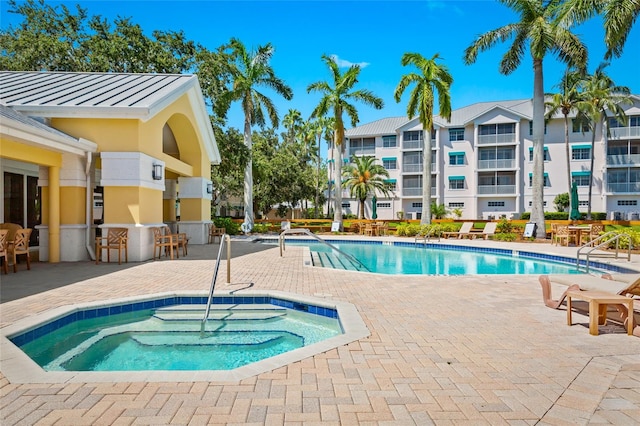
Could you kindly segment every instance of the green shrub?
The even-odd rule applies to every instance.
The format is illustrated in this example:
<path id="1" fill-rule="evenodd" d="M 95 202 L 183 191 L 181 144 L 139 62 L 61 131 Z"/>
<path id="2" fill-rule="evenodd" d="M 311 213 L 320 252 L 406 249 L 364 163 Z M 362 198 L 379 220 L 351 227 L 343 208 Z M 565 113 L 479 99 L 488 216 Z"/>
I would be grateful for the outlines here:
<path id="1" fill-rule="evenodd" d="M 497 233 L 493 235 L 493 240 L 511 242 L 516 240 L 518 236 L 514 233 Z"/>
<path id="2" fill-rule="evenodd" d="M 569 212 L 545 212 L 544 214 L 545 220 L 569 220 Z M 592 212 L 592 220 L 606 220 L 606 212 Z M 524 212 L 521 216 L 521 220 L 530 220 L 530 212 Z M 581 213 L 581 217 L 580 220 L 586 220 L 587 213 Z"/>
<path id="3" fill-rule="evenodd" d="M 496 228 L 498 233 L 511 233 L 513 230 L 513 226 L 511 222 L 505 219 L 501 219 L 498 224 Z"/>
<path id="4" fill-rule="evenodd" d="M 240 233 L 240 224 L 234 222 L 231 218 L 227 217 L 217 217 L 212 220 L 217 228 L 225 228 L 227 234 L 232 235 L 236 235 Z"/>
<path id="5" fill-rule="evenodd" d="M 266 233 L 268 232 L 270 228 L 270 224 L 268 223 L 255 223 L 253 227 L 252 232 L 257 233 Z"/>
<path id="6" fill-rule="evenodd" d="M 632 229 L 620 229 L 612 231 L 616 234 L 628 234 L 631 238 L 632 249 L 636 248 L 640 248 L 640 232 Z M 628 249 L 628 243 L 629 241 L 625 238 L 619 239 L 618 247 L 621 249 Z M 616 243 L 615 241 L 610 243 L 609 248 L 615 248 Z"/>

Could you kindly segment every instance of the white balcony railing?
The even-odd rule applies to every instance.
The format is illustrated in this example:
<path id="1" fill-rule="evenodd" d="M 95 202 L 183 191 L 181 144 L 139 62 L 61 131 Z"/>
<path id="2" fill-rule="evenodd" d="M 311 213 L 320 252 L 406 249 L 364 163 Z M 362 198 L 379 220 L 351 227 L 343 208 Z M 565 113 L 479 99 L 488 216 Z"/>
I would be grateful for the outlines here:
<path id="1" fill-rule="evenodd" d="M 422 187 L 404 187 L 402 191 L 402 195 L 405 196 L 422 196 L 423 192 Z M 434 196 L 436 195 L 436 188 L 432 186 L 431 191 L 431 195 Z"/>
<path id="2" fill-rule="evenodd" d="M 607 164 L 612 166 L 617 165 L 617 166 L 634 165 L 640 165 L 640 154 L 621 154 L 619 155 L 607 155 Z"/>
<path id="3" fill-rule="evenodd" d="M 478 169 L 511 169 L 515 168 L 516 162 L 515 164 L 516 159 L 493 159 L 489 160 L 478 160 Z"/>
<path id="4" fill-rule="evenodd" d="M 516 143 L 516 136 L 514 132 L 509 134 L 505 134 L 483 135 L 478 135 L 478 145 L 493 144 L 497 144 Z"/>
<path id="5" fill-rule="evenodd" d="M 375 155 L 375 147 L 373 148 L 367 148 L 353 149 L 349 151 L 351 157 L 352 156 L 358 156 L 371 155 Z"/>
<path id="6" fill-rule="evenodd" d="M 489 194 L 504 195 L 515 194 L 515 185 L 478 185 L 478 194 Z"/>
<path id="7" fill-rule="evenodd" d="M 406 173 L 415 173 L 422 172 L 423 170 L 423 165 L 421 164 L 403 164 L 403 168 L 402 171 Z"/>
<path id="8" fill-rule="evenodd" d="M 403 146 L 402 144 L 403 149 L 422 149 L 423 147 L 423 140 L 411 140 L 407 141 L 403 141 Z"/>
<path id="9" fill-rule="evenodd" d="M 616 127 L 614 128 L 610 128 L 610 139 L 618 139 L 631 138 L 640 137 L 640 127 Z"/>
<path id="10" fill-rule="evenodd" d="M 607 188 L 608 192 L 615 193 L 640 193 L 640 182 L 629 182 L 627 183 L 608 183 Z"/>

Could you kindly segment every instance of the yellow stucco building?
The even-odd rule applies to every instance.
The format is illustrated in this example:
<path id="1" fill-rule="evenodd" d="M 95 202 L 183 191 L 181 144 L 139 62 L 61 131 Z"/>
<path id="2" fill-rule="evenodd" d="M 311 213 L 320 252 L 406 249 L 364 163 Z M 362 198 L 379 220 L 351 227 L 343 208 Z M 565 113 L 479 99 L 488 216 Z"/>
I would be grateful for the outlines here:
<path id="1" fill-rule="evenodd" d="M 0 212 L 0 223 L 9 222 L 35 229 L 30 245 L 39 246 L 39 259 L 52 262 L 94 259 L 93 241 L 97 228 L 128 227 L 128 255 L 130 262 L 151 259 L 153 243 L 151 227 L 169 224 L 187 233 L 191 244 L 204 244 L 211 217 L 212 183 L 210 179 L 212 164 L 219 164 L 220 157 L 197 77 L 193 75 L 40 72 L 0 72 L 0 185 L 4 190 Z M 179 208 L 180 222 L 176 223 Z"/>

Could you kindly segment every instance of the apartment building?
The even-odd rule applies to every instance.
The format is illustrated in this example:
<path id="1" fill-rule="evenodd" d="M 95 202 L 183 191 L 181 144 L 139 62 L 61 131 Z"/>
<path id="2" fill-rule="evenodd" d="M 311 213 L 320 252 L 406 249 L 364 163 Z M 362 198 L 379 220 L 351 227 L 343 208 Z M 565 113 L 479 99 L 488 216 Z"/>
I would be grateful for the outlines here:
<path id="1" fill-rule="evenodd" d="M 533 167 L 532 119 L 533 107 L 530 99 L 477 103 L 453 111 L 449 122 L 438 116 L 434 117 L 434 130 L 430 136 L 432 143 L 432 178 L 431 201 L 444 205 L 451 211 L 459 209 L 462 219 L 518 218 L 522 213 L 531 211 L 532 195 L 531 187 Z M 607 212 L 608 218 L 637 220 L 640 213 L 640 97 L 633 95 L 633 105 L 624 105 L 629 121 L 625 124 L 609 118 L 603 129 L 598 125 L 592 147 L 593 134 L 586 128 L 581 128 L 574 115 L 570 117 L 569 134 L 570 176 L 577 184 L 581 212 L 587 212 L 592 155 L 594 160 L 591 204 L 591 212 Z M 400 210 L 408 219 L 420 219 L 422 206 L 422 184 L 424 132 L 418 118 L 393 117 L 379 120 L 346 130 L 343 159 L 347 164 L 353 156 L 375 156 L 389 172 L 390 195 L 377 194 L 377 214 L 379 219 L 396 219 Z M 556 211 L 554 200 L 558 194 L 569 192 L 563 116 L 559 115 L 546 123 L 544 149 L 544 211 Z M 342 207 L 345 214 L 358 214 L 358 201 L 350 198 L 348 190 L 344 189 Z M 334 151 L 329 151 L 329 179 L 333 180 Z M 371 197 L 365 206 L 365 217 L 371 217 Z"/>

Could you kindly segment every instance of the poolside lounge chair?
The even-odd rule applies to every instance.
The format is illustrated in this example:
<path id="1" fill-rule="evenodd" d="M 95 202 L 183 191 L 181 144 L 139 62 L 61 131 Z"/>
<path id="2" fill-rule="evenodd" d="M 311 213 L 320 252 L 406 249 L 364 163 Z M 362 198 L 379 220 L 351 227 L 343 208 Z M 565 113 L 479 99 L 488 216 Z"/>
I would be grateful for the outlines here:
<path id="1" fill-rule="evenodd" d="M 490 237 L 494 237 L 497 227 L 498 222 L 487 222 L 481 234 L 484 239 L 486 240 Z"/>
<path id="2" fill-rule="evenodd" d="M 542 288 L 544 304 L 553 309 L 558 309 L 566 297 L 567 291 L 571 290 L 594 291 L 608 293 L 630 297 L 636 296 L 640 296 L 640 274 L 606 274 L 601 277 L 586 275 L 565 274 L 563 275 L 542 275 L 538 278 Z M 557 301 L 551 298 L 551 283 L 569 286 L 566 290 Z M 633 313 L 629 313 L 624 305 L 615 305 L 620 313 L 622 321 L 626 323 L 628 315 L 633 315 Z M 633 334 L 640 337 L 640 326 L 636 326 Z"/>
<path id="3" fill-rule="evenodd" d="M 445 238 L 448 238 L 452 236 L 456 236 L 460 239 L 464 238 L 465 237 L 469 237 L 472 235 L 470 231 L 473 225 L 473 222 L 464 222 L 462 226 L 459 231 L 444 232 L 443 234 Z"/>

